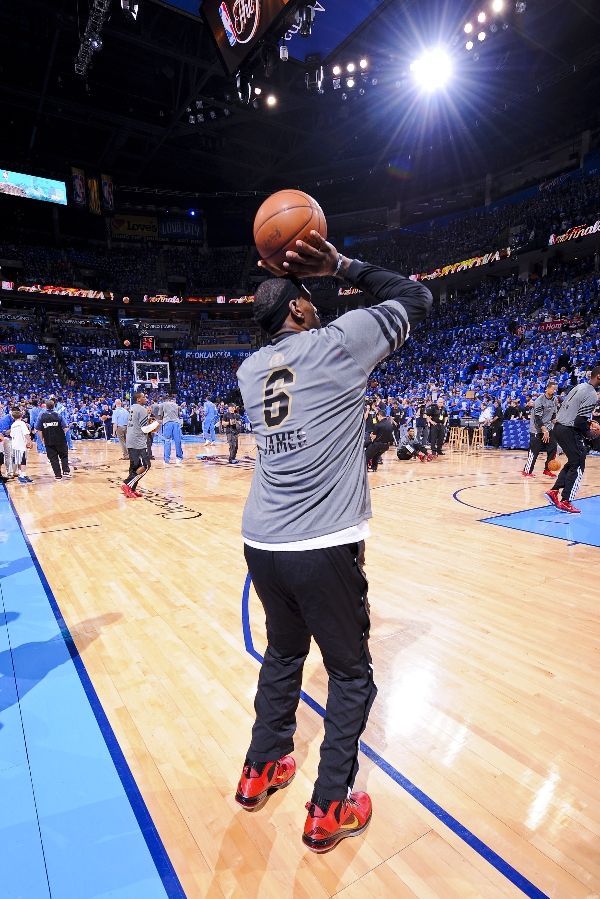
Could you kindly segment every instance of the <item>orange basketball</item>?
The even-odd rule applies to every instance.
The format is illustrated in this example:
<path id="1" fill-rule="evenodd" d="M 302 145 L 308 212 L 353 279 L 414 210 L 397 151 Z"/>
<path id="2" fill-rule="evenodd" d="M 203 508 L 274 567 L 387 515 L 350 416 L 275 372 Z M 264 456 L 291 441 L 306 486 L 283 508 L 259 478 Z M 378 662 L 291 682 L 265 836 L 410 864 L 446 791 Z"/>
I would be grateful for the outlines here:
<path id="1" fill-rule="evenodd" d="M 310 243 L 309 236 L 311 230 L 317 230 L 323 238 L 327 238 L 327 225 L 322 209 L 315 199 L 302 191 L 294 189 L 287 189 L 276 192 L 266 199 L 256 213 L 253 229 L 255 243 L 261 259 L 281 268 L 287 250 L 295 248 L 295 242 L 300 239 Z"/>
<path id="2" fill-rule="evenodd" d="M 560 471 L 562 465 L 559 460 L 555 458 L 549 462 L 547 467 L 549 471 L 556 472 Z"/>

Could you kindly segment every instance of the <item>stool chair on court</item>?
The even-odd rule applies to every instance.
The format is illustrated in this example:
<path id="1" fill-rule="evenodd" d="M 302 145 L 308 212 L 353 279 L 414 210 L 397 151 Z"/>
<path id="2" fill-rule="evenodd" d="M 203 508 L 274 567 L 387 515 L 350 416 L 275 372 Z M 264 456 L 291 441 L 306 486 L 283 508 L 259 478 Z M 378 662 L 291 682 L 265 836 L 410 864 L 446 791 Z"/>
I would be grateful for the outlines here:
<path id="1" fill-rule="evenodd" d="M 484 443 L 483 430 L 482 426 L 477 428 L 473 429 L 472 440 L 468 448 L 468 453 L 478 452 L 484 449 Z"/>
<path id="2" fill-rule="evenodd" d="M 468 439 L 468 430 L 467 428 L 455 426 L 450 428 L 449 435 L 449 449 L 452 451 L 462 452 L 467 451 L 469 446 Z"/>

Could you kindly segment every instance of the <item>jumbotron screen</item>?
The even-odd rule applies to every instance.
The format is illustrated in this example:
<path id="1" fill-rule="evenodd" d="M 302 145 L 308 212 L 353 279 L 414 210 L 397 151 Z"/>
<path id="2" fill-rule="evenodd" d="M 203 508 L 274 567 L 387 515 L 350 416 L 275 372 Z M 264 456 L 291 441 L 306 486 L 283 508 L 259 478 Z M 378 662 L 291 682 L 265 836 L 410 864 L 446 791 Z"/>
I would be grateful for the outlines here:
<path id="1" fill-rule="evenodd" d="M 271 26 L 292 0 L 203 0 L 202 13 L 215 41 L 226 71 L 230 74 L 237 72 Z"/>
<path id="2" fill-rule="evenodd" d="M 0 193 L 19 197 L 67 205 L 67 195 L 65 182 L 14 172 L 4 169 L 0 169 Z"/>

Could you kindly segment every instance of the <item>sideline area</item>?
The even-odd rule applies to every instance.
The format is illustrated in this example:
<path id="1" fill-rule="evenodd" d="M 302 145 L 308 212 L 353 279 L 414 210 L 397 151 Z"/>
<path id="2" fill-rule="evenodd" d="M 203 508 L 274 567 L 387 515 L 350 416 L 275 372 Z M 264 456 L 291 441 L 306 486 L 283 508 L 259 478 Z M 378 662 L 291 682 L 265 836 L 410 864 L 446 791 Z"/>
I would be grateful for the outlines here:
<path id="1" fill-rule="evenodd" d="M 78 899 L 82 896 L 110 896 L 116 899 L 161 899 L 185 896 L 46 580 L 22 532 L 15 512 L 4 488 L 0 490 L 0 794 L 0 864 L 3 899 L 41 899 L 53 896 L 62 899 Z"/>

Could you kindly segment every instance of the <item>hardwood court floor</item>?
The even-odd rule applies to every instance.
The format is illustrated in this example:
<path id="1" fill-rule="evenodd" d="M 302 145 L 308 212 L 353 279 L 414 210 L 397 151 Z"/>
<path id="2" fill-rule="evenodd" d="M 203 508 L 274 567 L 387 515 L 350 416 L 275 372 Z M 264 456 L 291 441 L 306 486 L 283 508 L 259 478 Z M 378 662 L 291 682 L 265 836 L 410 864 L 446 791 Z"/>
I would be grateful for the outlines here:
<path id="1" fill-rule="evenodd" d="M 246 650 L 242 628 L 242 594 L 246 575 L 239 532 L 241 513 L 251 476 L 250 465 L 230 466 L 196 460 L 197 445 L 186 445 L 186 462 L 180 469 L 157 462 L 143 483 L 147 498 L 127 501 L 118 490 L 123 468 L 116 445 L 90 442 L 75 447 L 81 460 L 73 482 L 54 483 L 47 462 L 32 460 L 33 488 L 11 483 L 8 489 L 189 899 L 320 897 L 438 897 L 442 899 L 529 895 L 576 899 L 600 896 L 600 739 L 598 583 L 599 548 L 480 523 L 488 515 L 544 506 L 541 467 L 535 482 L 519 478 L 525 453 L 489 452 L 471 458 L 447 456 L 435 464 L 399 463 L 390 454 L 371 482 L 374 513 L 367 553 L 372 619 L 371 647 L 379 692 L 364 738 L 372 757 L 362 754 L 357 786 L 371 791 L 374 819 L 365 837 L 346 841 L 325 857 L 304 851 L 300 837 L 317 763 L 323 720 L 306 702 L 300 702 L 296 754 L 299 772 L 293 786 L 270 799 L 263 811 L 248 815 L 232 799 L 250 732 L 258 663 Z M 310 652 L 303 688 L 322 707 L 325 703 L 325 679 L 317 656 Z M 260 604 L 250 592 L 249 617 L 254 647 L 262 653 L 265 642 Z M 590 457 L 582 491 L 583 497 L 600 494 L 600 459 Z M 461 825 L 482 841 L 477 851 L 461 837 Z M 506 874 L 512 870 L 523 878 L 520 890 Z"/>

